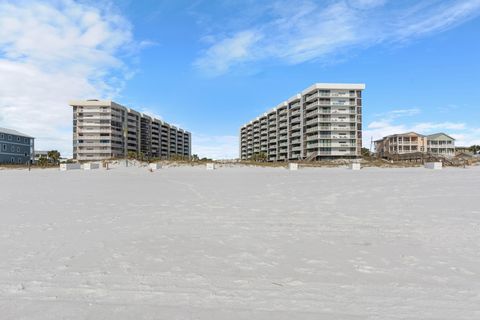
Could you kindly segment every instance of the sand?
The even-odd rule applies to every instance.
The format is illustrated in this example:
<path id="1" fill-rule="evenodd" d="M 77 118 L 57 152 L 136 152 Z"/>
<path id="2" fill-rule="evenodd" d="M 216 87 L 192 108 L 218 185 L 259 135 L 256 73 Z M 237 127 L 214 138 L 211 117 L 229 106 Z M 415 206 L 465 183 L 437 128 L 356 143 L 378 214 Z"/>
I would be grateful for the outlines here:
<path id="1" fill-rule="evenodd" d="M 0 170 L 0 319 L 480 319 L 480 167 L 464 169 L 452 168 L 437 171 L 420 168 L 392 169 L 369 168 L 357 171 L 340 168 L 313 168 L 294 171 L 278 168 L 223 168 L 213 171 L 197 168 L 177 167 L 150 172 L 145 168 L 119 168 L 107 171 Z"/>

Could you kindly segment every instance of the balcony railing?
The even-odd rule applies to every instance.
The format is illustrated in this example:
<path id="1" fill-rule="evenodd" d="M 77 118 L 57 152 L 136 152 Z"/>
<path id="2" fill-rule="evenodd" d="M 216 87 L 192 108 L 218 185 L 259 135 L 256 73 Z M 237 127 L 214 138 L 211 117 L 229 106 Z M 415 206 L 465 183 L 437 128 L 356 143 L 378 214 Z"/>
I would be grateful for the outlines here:
<path id="1" fill-rule="evenodd" d="M 315 93 L 307 97 L 306 97 L 305 101 L 307 101 L 307 102 L 319 97 L 319 93 L 317 93 L 319 92 Z"/>

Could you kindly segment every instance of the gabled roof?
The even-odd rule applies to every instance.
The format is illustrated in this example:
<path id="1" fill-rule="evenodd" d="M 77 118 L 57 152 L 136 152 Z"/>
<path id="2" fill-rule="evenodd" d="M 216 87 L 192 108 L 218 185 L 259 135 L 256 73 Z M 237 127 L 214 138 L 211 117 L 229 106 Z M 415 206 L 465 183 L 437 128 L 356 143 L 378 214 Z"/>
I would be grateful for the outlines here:
<path id="1" fill-rule="evenodd" d="M 18 131 L 1 127 L 0 128 L 0 133 L 2 133 L 14 135 L 23 137 L 32 138 L 34 138 L 30 136 L 25 134 L 24 134 Z"/>
<path id="2" fill-rule="evenodd" d="M 427 139 L 435 139 L 443 135 L 444 136 L 445 136 L 453 140 L 455 140 L 454 138 L 442 132 L 433 134 L 427 136 Z"/>
<path id="3" fill-rule="evenodd" d="M 426 136 L 421 134 L 411 131 L 413 132 L 408 132 L 400 134 L 397 135 L 414 135 L 422 137 L 424 137 Z"/>
<path id="4" fill-rule="evenodd" d="M 426 136 L 415 132 L 406 132 L 408 133 L 394 134 L 386 136 L 381 139 L 377 140 L 377 141 L 392 137 L 403 136 L 409 135 L 413 135 L 421 137 L 425 137 Z"/>

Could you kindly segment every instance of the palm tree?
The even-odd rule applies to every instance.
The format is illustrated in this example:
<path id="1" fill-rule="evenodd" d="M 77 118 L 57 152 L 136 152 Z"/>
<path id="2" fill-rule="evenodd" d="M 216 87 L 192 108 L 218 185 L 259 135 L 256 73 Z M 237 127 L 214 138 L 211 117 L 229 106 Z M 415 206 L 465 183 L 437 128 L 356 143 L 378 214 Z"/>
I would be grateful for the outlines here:
<path id="1" fill-rule="evenodd" d="M 47 153 L 47 157 L 52 160 L 54 164 L 57 164 L 59 161 L 61 155 L 60 154 L 57 150 L 52 150 Z"/>

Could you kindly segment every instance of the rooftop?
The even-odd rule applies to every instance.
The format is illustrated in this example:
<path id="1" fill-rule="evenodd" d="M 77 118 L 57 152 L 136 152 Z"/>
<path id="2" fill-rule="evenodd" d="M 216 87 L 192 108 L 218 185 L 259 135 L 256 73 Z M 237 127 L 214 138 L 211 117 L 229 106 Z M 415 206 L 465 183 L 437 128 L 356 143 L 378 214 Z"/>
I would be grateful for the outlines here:
<path id="1" fill-rule="evenodd" d="M 25 137 L 34 139 L 32 138 L 35 138 L 28 135 L 15 130 L 5 128 L 1 127 L 0 128 L 0 133 L 10 134 L 13 135 Z"/>

